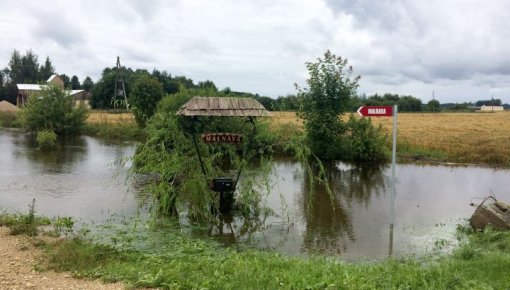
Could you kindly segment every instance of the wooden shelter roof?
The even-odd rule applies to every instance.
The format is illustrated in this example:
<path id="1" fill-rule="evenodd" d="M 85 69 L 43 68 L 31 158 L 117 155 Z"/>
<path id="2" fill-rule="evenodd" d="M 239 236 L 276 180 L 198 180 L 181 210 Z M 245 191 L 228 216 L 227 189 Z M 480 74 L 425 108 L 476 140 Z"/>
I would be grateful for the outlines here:
<path id="1" fill-rule="evenodd" d="M 250 117 L 256 117 L 269 116 L 269 113 L 257 100 L 250 98 L 220 97 L 204 97 L 196 96 L 181 107 L 177 114 L 187 116 L 227 116 Z"/>

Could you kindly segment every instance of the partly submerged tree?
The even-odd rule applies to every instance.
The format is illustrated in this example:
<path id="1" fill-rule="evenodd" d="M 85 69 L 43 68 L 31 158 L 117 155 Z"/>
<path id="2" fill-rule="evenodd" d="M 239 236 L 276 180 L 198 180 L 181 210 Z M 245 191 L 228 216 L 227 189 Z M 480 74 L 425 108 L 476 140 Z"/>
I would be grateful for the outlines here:
<path id="1" fill-rule="evenodd" d="M 75 100 L 67 92 L 56 86 L 51 85 L 44 89 L 37 95 L 32 95 L 29 100 L 26 106 L 22 108 L 21 113 L 23 126 L 30 131 L 50 130 L 60 135 L 79 133 L 85 122 L 88 112 L 86 108 L 81 106 L 75 108 Z"/>
<path id="2" fill-rule="evenodd" d="M 304 119 L 307 141 L 312 151 L 318 156 L 323 159 L 336 159 L 341 155 L 342 143 L 342 136 L 347 130 L 346 124 L 342 121 L 341 116 L 346 110 L 350 99 L 355 96 L 358 85 L 359 76 L 353 76 L 353 70 L 351 66 L 347 67 L 347 60 L 335 55 L 328 50 L 325 54 L 323 58 L 318 58 L 316 62 L 307 62 L 306 65 L 309 75 L 307 82 L 308 88 L 299 88 L 301 100 L 302 100 L 301 113 Z"/>
<path id="3" fill-rule="evenodd" d="M 385 159 L 385 150 L 384 146 L 385 136 L 380 128 L 374 128 L 370 120 L 361 120 L 357 118 L 351 118 L 347 123 L 342 120 L 342 115 L 351 107 L 351 99 L 356 96 L 356 91 L 358 87 L 359 76 L 354 76 L 352 66 L 348 66 L 348 60 L 335 55 L 328 50 L 322 58 L 318 58 L 316 62 L 306 62 L 309 75 L 307 88 L 298 88 L 301 101 L 300 113 L 304 119 L 306 135 L 305 140 L 313 153 L 321 159 L 326 160 L 340 160 L 363 162 L 370 162 Z"/>

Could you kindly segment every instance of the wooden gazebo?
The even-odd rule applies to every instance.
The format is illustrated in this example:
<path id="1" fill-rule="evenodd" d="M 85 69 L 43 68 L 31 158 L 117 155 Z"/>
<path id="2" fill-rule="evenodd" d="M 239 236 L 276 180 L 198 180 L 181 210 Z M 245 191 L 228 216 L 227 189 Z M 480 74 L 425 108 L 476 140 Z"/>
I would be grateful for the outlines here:
<path id="1" fill-rule="evenodd" d="M 243 163 L 241 163 L 236 179 L 229 177 L 217 177 L 210 180 L 207 178 L 207 174 L 197 143 L 195 123 L 202 123 L 197 119 L 200 117 L 243 117 L 248 118 L 246 122 L 251 124 L 253 128 L 248 143 L 242 154 L 242 160 L 246 159 L 246 154 L 250 149 L 256 129 L 254 119 L 257 117 L 263 117 L 270 116 L 269 112 L 257 100 L 250 98 L 218 97 L 206 97 L 196 96 L 181 107 L 177 114 L 182 116 L 191 117 L 191 125 L 194 145 L 198 156 L 203 174 L 211 190 L 220 193 L 220 213 L 226 213 L 230 211 L 233 201 L 233 193 L 235 190 L 242 171 Z M 207 143 L 240 143 L 242 139 L 241 134 L 229 133 L 204 133 L 201 138 Z"/>
<path id="2" fill-rule="evenodd" d="M 247 117 L 260 117 L 269 116 L 269 112 L 256 100 L 251 98 L 218 97 L 204 97 L 196 96 L 186 103 L 181 108 L 177 113 L 178 115 L 189 116 L 224 116 Z"/>

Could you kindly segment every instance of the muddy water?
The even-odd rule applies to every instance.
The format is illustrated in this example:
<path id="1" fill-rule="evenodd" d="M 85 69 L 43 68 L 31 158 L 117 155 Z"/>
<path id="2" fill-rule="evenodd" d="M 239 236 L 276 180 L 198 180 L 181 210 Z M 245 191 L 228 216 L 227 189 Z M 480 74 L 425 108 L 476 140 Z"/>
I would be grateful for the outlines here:
<path id="1" fill-rule="evenodd" d="M 237 221 L 212 228 L 210 232 L 218 240 L 227 244 L 248 244 L 265 249 L 273 249 L 291 255 L 318 253 L 338 256 L 346 260 L 370 259 L 387 256 L 390 248 L 389 221 L 389 193 L 390 167 L 359 168 L 340 163 L 332 165 L 331 171 L 333 196 L 329 196 L 322 187 L 317 187 L 310 204 L 306 202 L 309 189 L 304 181 L 304 172 L 298 163 L 286 160 L 278 160 L 275 165 L 277 176 L 271 181 L 274 185 L 266 203 L 276 214 L 265 219 L 257 230 L 248 229 Z M 81 136 L 60 140 L 60 150 L 48 153 L 41 152 L 35 148 L 34 139 L 25 134 L 11 131 L 0 131 L 0 209 L 8 212 L 27 211 L 29 202 L 35 198 L 37 213 L 48 216 L 71 216 L 86 221 L 102 222 L 113 217 L 131 217 L 137 214 L 140 201 L 145 200 L 140 194 L 135 181 L 126 179 L 127 164 L 120 162 L 133 154 L 134 146 L 129 144 L 110 144 L 94 138 Z M 459 167 L 409 164 L 398 164 L 397 169 L 397 191 L 395 209 L 395 226 L 392 251 L 395 255 L 420 254 L 437 250 L 447 250 L 455 246 L 455 229 L 458 223 L 464 223 L 474 210 L 468 203 L 480 201 L 473 198 L 486 196 L 491 190 L 500 199 L 510 200 L 508 185 L 510 171 L 476 167 Z"/>
<path id="2" fill-rule="evenodd" d="M 287 215 L 282 214 L 283 218 L 271 218 L 265 230 L 258 236 L 252 238 L 254 244 L 261 245 L 291 254 L 308 253 L 323 253 L 341 256 L 343 259 L 352 260 L 388 256 L 390 244 L 389 224 L 390 198 L 390 181 L 391 171 L 389 167 L 373 168 L 359 168 L 340 163 L 336 164 L 332 170 L 333 190 L 332 200 L 323 188 L 318 187 L 309 208 L 306 202 L 308 189 L 303 180 L 303 173 L 299 164 L 291 161 L 281 161 L 276 164 L 279 177 L 270 204 L 275 205 L 282 195 L 288 206 Z M 479 197 L 486 196 L 491 190 L 498 198 L 510 200 L 510 191 L 507 184 L 510 179 L 510 170 L 500 170 L 476 167 L 459 167 L 409 164 L 398 164 L 396 170 L 397 178 L 395 208 L 395 225 L 392 252 L 397 255 L 418 254 L 449 250 L 456 244 L 455 231 L 458 224 L 464 224 L 474 210 L 470 203 L 480 203 Z M 280 207 L 273 207 L 277 212 Z"/>
<path id="3" fill-rule="evenodd" d="M 59 149 L 51 152 L 43 152 L 37 150 L 33 136 L 14 131 L 0 131 L 0 211 L 15 212 L 27 212 L 29 204 L 35 199 L 35 208 L 37 213 L 46 216 L 71 216 L 84 221 L 103 221 L 114 217 L 131 216 L 136 213 L 138 206 L 136 188 L 130 183 L 126 183 L 126 167 L 122 163 L 123 159 L 133 154 L 133 146 L 120 144 L 107 144 L 97 139 L 84 136 L 75 136 L 59 140 Z"/>

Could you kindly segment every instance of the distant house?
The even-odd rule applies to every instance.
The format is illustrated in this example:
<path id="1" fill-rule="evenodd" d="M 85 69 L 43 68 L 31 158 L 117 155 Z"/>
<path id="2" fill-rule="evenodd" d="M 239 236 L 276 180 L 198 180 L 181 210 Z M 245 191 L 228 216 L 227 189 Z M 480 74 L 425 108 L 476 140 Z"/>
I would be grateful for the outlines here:
<path id="1" fill-rule="evenodd" d="M 483 111 L 503 111 L 504 109 L 504 107 L 502 106 L 490 106 L 484 105 L 480 107 L 480 110 Z"/>
<path id="2" fill-rule="evenodd" d="M 19 108 L 25 105 L 30 97 L 36 96 L 44 89 L 49 85 L 54 85 L 64 90 L 64 82 L 61 77 L 56 74 L 54 74 L 47 80 L 46 85 L 32 84 L 17 84 L 18 93 L 17 96 L 16 104 Z M 90 97 L 89 93 L 83 90 L 68 90 L 69 94 L 74 97 L 76 101 L 76 105 L 84 105 L 88 107 L 88 102 Z"/>

